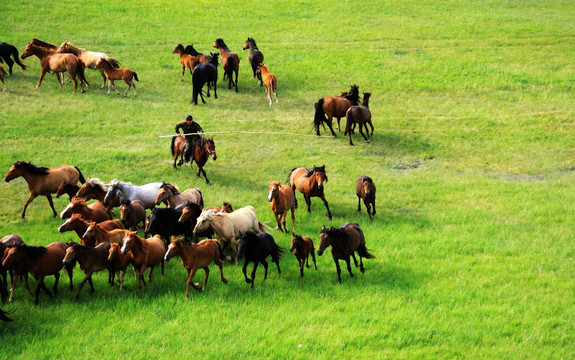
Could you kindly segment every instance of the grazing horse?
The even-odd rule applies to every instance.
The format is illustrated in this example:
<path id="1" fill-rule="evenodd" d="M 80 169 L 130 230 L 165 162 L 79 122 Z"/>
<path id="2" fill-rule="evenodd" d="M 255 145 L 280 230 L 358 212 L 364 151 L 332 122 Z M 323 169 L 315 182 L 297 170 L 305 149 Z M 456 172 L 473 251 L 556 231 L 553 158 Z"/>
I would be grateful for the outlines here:
<path id="1" fill-rule="evenodd" d="M 160 187 L 162 183 L 156 182 L 146 184 L 139 186 L 117 180 L 112 180 L 108 187 L 104 200 L 104 204 L 109 204 L 111 200 L 118 196 L 122 199 L 127 199 L 131 201 L 136 200 L 140 200 L 146 209 L 151 209 L 155 207 L 155 199 Z"/>
<path id="2" fill-rule="evenodd" d="M 314 265 L 316 271 L 317 269 L 315 254 L 315 250 L 313 242 L 311 238 L 307 237 L 303 237 L 292 232 L 292 237 L 290 249 L 290 252 L 293 252 L 298 262 L 300 269 L 300 277 L 304 277 L 304 263 L 309 269 L 309 255 L 311 255 Z"/>
<path id="3" fill-rule="evenodd" d="M 113 58 L 109 57 L 103 52 L 94 52 L 83 48 L 79 48 L 70 43 L 66 41 L 61 46 L 56 49 L 57 52 L 62 53 L 69 53 L 73 54 L 79 58 L 84 63 L 86 67 L 92 69 L 99 70 L 103 79 L 103 85 L 100 87 L 104 88 L 106 84 L 106 77 L 105 73 L 103 69 L 97 69 L 96 66 L 97 63 L 100 58 L 104 58 L 114 68 L 119 68 L 119 61 Z"/>
<path id="4" fill-rule="evenodd" d="M 20 61 L 18 51 L 16 47 L 12 45 L 8 44 L 4 42 L 0 42 L 0 63 L 3 63 L 2 59 L 5 61 L 9 68 L 9 74 L 12 75 L 12 70 L 14 62 L 20 66 L 22 70 L 26 70 L 27 66 Z"/>
<path id="5" fill-rule="evenodd" d="M 352 85 L 349 91 L 346 95 L 338 96 L 327 96 L 318 100 L 318 102 L 314 105 L 316 109 L 314 119 L 314 128 L 318 136 L 320 135 L 319 126 L 326 122 L 333 136 L 336 136 L 333 130 L 332 125 L 333 116 L 337 118 L 337 128 L 340 132 L 340 119 L 346 116 L 346 113 L 349 108 L 354 105 L 358 106 L 359 98 L 359 87 L 356 85 Z"/>
<path id="6" fill-rule="evenodd" d="M 215 162 L 217 160 L 217 156 L 215 148 L 216 147 L 213 138 L 206 139 L 202 137 L 200 141 L 196 141 L 194 146 L 193 153 L 193 157 L 190 162 L 190 166 L 193 166 L 194 161 L 198 167 L 198 171 L 197 169 L 196 174 L 200 178 L 200 173 L 203 174 L 207 184 L 210 184 L 205 171 L 204 166 L 207 162 L 210 156 Z"/>
<path id="7" fill-rule="evenodd" d="M 135 84 L 133 80 L 139 81 L 137 73 L 129 69 L 121 68 L 114 68 L 108 60 L 102 58 L 95 64 L 95 69 L 102 70 L 104 71 L 108 80 L 108 90 L 107 94 L 110 95 L 110 87 L 114 87 L 113 88 L 119 96 L 120 94 L 118 91 L 114 82 L 116 80 L 123 80 L 128 86 L 124 94 L 125 97 L 132 86 L 135 98 L 137 95 L 136 88 Z"/>
<path id="8" fill-rule="evenodd" d="M 190 221 L 186 222 L 179 222 L 183 209 L 185 205 L 181 205 L 174 208 L 153 208 L 146 221 L 145 232 L 147 234 L 158 235 L 165 240 L 166 245 L 169 244 L 170 238 L 172 236 L 184 234 L 186 239 L 191 239 L 192 237 L 193 228 Z"/>
<path id="9" fill-rule="evenodd" d="M 230 51 L 222 39 L 218 38 L 213 44 L 213 47 L 219 49 L 220 53 L 222 57 L 221 61 L 224 72 L 224 81 L 227 75 L 228 78 L 228 88 L 231 89 L 235 85 L 236 92 L 238 92 L 238 78 L 239 66 L 240 60 L 238 55 Z M 235 72 L 235 82 L 233 81 L 232 76 Z"/>
<path id="10" fill-rule="evenodd" d="M 193 46 L 193 44 L 192 44 L 185 46 L 184 52 L 189 55 L 196 58 L 200 63 L 208 63 L 210 59 L 210 56 L 198 52 Z"/>
<path id="11" fill-rule="evenodd" d="M 360 176 L 356 182 L 356 194 L 358 198 L 358 211 L 361 211 L 361 200 L 363 199 L 366 209 L 370 219 L 376 214 L 375 200 L 376 198 L 376 189 L 375 185 L 373 181 L 370 177 L 364 176 Z M 373 206 L 373 210 L 371 210 L 371 206 Z"/>
<path id="12" fill-rule="evenodd" d="M 270 181 L 269 194 L 267 199 L 270 205 L 277 223 L 277 227 L 280 231 L 288 233 L 286 222 L 287 211 L 291 209 L 291 214 L 293 231 L 295 231 L 295 217 L 294 213 L 295 209 L 295 195 L 291 186 L 283 185 L 278 181 Z"/>
<path id="13" fill-rule="evenodd" d="M 40 87 L 45 74 L 49 71 L 57 72 L 58 73 L 67 71 L 74 82 L 74 94 L 77 90 L 77 76 L 80 80 L 80 84 L 81 92 L 84 92 L 83 84 L 90 85 L 84 74 L 85 64 L 79 58 L 72 54 L 64 53 L 58 53 L 45 48 L 34 45 L 30 42 L 25 49 L 21 56 L 22 59 L 34 55 L 39 58 L 42 70 L 40 78 L 36 88 Z M 59 78 L 60 88 L 63 86 L 63 77 L 61 81 Z"/>
<path id="14" fill-rule="evenodd" d="M 53 296 L 44 283 L 44 278 L 49 275 L 54 275 L 55 277 L 53 292 L 56 293 L 60 275 L 60 270 L 64 267 L 62 262 L 65 256 L 68 245 L 63 242 L 54 242 L 45 247 L 41 246 L 29 246 L 24 244 L 12 247 L 6 253 L 2 262 L 2 266 L 14 266 L 19 264 L 25 268 L 37 281 L 37 286 L 35 290 L 35 305 L 37 305 L 40 292 L 43 290 L 51 297 Z M 70 290 L 73 289 L 72 279 L 75 262 L 65 265 L 70 281 Z"/>
<path id="15" fill-rule="evenodd" d="M 304 198 L 308 208 L 308 212 L 311 212 L 311 197 L 319 197 L 323 202 L 328 212 L 328 220 L 332 220 L 332 215 L 329 208 L 328 203 L 324 195 L 324 182 L 327 182 L 328 180 L 325 170 L 325 165 L 317 168 L 314 164 L 313 170 L 303 167 L 292 169 L 290 175 L 289 182 L 295 194 L 296 189 L 304 195 Z M 297 198 L 295 198 L 295 206 L 297 209 Z"/>
<path id="16" fill-rule="evenodd" d="M 148 275 L 148 282 L 151 282 L 152 278 L 152 273 L 155 266 L 160 265 L 161 267 L 161 273 L 164 277 L 164 260 L 165 246 L 158 234 L 148 239 L 144 239 L 138 236 L 136 231 L 133 232 L 128 232 L 122 241 L 121 254 L 126 255 L 130 250 L 132 253 L 131 261 L 139 272 L 138 275 L 138 279 L 139 289 L 142 290 L 142 284 L 147 285 L 143 277 L 145 269 L 148 267 L 150 268 Z"/>
<path id="17" fill-rule="evenodd" d="M 270 73 L 267 67 L 263 63 L 258 66 L 257 71 L 265 87 L 270 107 L 272 106 L 272 102 L 271 95 L 272 91 L 274 94 L 276 99 L 276 103 L 279 103 L 277 92 L 277 81 L 276 76 Z"/>
<path id="18" fill-rule="evenodd" d="M 217 239 L 223 244 L 229 244 L 233 253 L 235 264 L 238 264 L 236 239 L 240 231 L 247 231 L 253 228 L 257 234 L 265 231 L 266 226 L 258 221 L 253 206 L 246 206 L 229 213 L 217 212 L 215 209 L 203 211 L 197 219 L 197 223 L 193 230 L 194 236 L 198 237 L 200 233 L 206 230 L 208 226 L 212 228 Z"/>
<path id="19" fill-rule="evenodd" d="M 111 243 L 121 243 L 122 239 L 125 237 L 129 230 L 121 228 L 107 230 L 99 224 L 93 221 L 88 223 L 88 227 L 82 237 L 82 241 L 88 244 L 92 244 L 97 245 L 104 242 Z"/>
<path id="20" fill-rule="evenodd" d="M 271 255 L 272 261 L 276 264 L 279 275 L 281 272 L 279 262 L 283 251 L 275 242 L 272 236 L 266 233 L 257 234 L 251 231 L 244 232 L 240 232 L 238 239 L 238 258 L 245 258 L 242 270 L 247 283 L 251 283 L 251 288 L 254 289 L 255 276 L 258 265 L 260 262 L 264 267 L 265 271 L 264 276 L 264 280 L 267 280 L 268 264 L 266 258 Z M 254 266 L 251 275 L 251 280 L 247 276 L 247 266 L 249 262 L 253 262 Z"/>
<path id="21" fill-rule="evenodd" d="M 185 69 L 188 68 L 191 77 L 196 63 L 200 61 L 195 57 L 185 53 L 184 48 L 182 44 L 178 44 L 172 51 L 173 54 L 178 53 L 179 55 L 180 61 L 182 68 L 182 73 L 180 81 L 183 81 L 185 72 Z"/>
<path id="22" fill-rule="evenodd" d="M 85 274 L 84 279 L 80 282 L 75 300 L 78 300 L 83 287 L 88 280 L 91 290 L 91 294 L 94 293 L 94 288 L 92 280 L 93 273 L 107 269 L 109 274 L 108 281 L 111 284 L 113 273 L 111 265 L 108 261 L 110 243 L 101 243 L 95 247 L 90 247 L 71 242 L 62 261 L 65 266 L 76 260 L 79 264 L 81 269 Z"/>
<path id="23" fill-rule="evenodd" d="M 72 214 L 77 213 L 81 214 L 84 219 L 98 222 L 102 222 L 111 219 L 107 211 L 105 206 L 99 201 L 93 203 L 88 205 L 85 199 L 78 197 L 74 197 L 68 205 L 60 214 L 60 219 L 65 219 L 70 218 Z"/>
<path id="24" fill-rule="evenodd" d="M 186 293 L 185 298 L 188 300 L 190 284 L 198 291 L 202 291 L 206 288 L 209 274 L 209 270 L 208 266 L 213 262 L 219 267 L 221 281 L 227 284 L 227 280 L 223 274 L 222 262 L 225 258 L 220 243 L 212 239 L 206 239 L 196 244 L 194 243 L 190 244 L 185 242 L 180 239 L 175 239 L 169 245 L 164 258 L 166 262 L 175 256 L 180 256 L 183 265 L 188 273 Z M 205 275 L 203 286 L 199 287 L 199 283 L 193 283 L 193 278 L 196 272 L 200 268 L 204 269 Z"/>
<path id="25" fill-rule="evenodd" d="M 202 207 L 204 206 L 202 194 L 199 188 L 187 189 L 181 193 L 175 185 L 168 183 L 162 182 L 155 201 L 156 205 L 160 205 L 161 202 L 166 201 L 169 207 L 174 207 L 190 202 L 196 203 Z"/>
<path id="26" fill-rule="evenodd" d="M 139 200 L 130 201 L 129 199 L 125 199 L 120 208 L 120 219 L 126 229 L 130 229 L 135 232 L 141 222 L 141 227 L 139 228 L 144 228 L 146 219 L 146 211 L 141 201 Z"/>
<path id="27" fill-rule="evenodd" d="M 249 48 L 250 52 L 248 58 L 253 71 L 253 78 L 257 77 L 261 86 L 263 85 L 262 81 L 262 77 L 257 72 L 258 66 L 264 62 L 264 56 L 258 48 L 254 39 L 249 37 L 248 38 L 241 49 L 245 50 Z"/>
<path id="28" fill-rule="evenodd" d="M 364 92 L 363 102 L 361 106 L 352 106 L 347 110 L 346 115 L 347 121 L 344 136 L 348 133 L 349 137 L 350 145 L 354 145 L 351 138 L 352 130 L 352 126 L 355 123 L 359 124 L 359 131 L 366 141 L 369 143 L 369 139 L 371 139 L 373 135 L 374 127 L 371 120 L 371 113 L 369 109 L 369 100 L 372 93 Z M 371 128 L 371 134 L 370 134 L 366 124 L 369 124 Z M 369 137 L 363 133 L 363 128 L 365 127 L 366 132 Z"/>
<path id="29" fill-rule="evenodd" d="M 354 223 L 346 223 L 337 229 L 332 227 L 328 229 L 323 225 L 320 235 L 320 244 L 317 253 L 321 257 L 325 249 L 331 245 L 331 252 L 336 266 L 338 277 L 338 283 L 341 283 L 341 269 L 339 264 L 339 260 L 345 260 L 351 277 L 353 277 L 350 264 L 350 256 L 353 258 L 356 268 L 358 264 L 354 253 L 357 252 L 359 256 L 360 271 L 364 274 L 365 270 L 363 264 L 362 258 L 371 259 L 375 257 L 369 252 L 365 245 L 365 238 L 363 233 L 358 224 Z"/>
<path id="30" fill-rule="evenodd" d="M 0 81 L 2 82 L 3 86 L 3 92 L 6 92 L 7 90 L 4 79 L 4 75 L 8 75 L 2 66 L 0 66 Z"/>
<path id="31" fill-rule="evenodd" d="M 108 260 L 113 270 L 114 274 L 112 277 L 112 281 L 111 286 L 114 282 L 114 275 L 117 275 L 120 286 L 121 291 L 123 287 L 124 278 L 126 270 L 128 266 L 131 262 L 131 250 L 125 256 L 121 252 L 122 243 L 111 243 L 109 251 Z"/>
<path id="32" fill-rule="evenodd" d="M 84 184 L 85 180 L 80 170 L 74 166 L 63 165 L 53 168 L 39 167 L 27 162 L 16 161 L 6 175 L 4 180 L 8 182 L 18 177 L 22 176 L 27 183 L 30 194 L 25 204 L 20 218 L 24 219 L 27 206 L 38 196 L 43 195 L 47 198 L 53 212 L 53 216 L 56 217 L 57 213 L 54 207 L 51 194 L 56 192 L 60 184 L 64 181 L 75 184 L 79 181 Z"/>
<path id="33" fill-rule="evenodd" d="M 59 198 L 61 195 L 66 194 L 69 196 L 69 200 L 72 201 L 72 199 L 77 193 L 80 188 L 77 184 L 72 184 L 65 180 L 59 185 L 59 186 L 54 197 Z"/>
<path id="34" fill-rule="evenodd" d="M 212 85 L 214 89 L 214 96 L 217 100 L 217 86 L 218 68 L 217 70 L 218 62 L 218 53 L 212 54 L 208 63 L 201 63 L 196 65 L 193 72 L 192 77 L 193 93 L 191 103 L 197 105 L 198 101 L 197 100 L 199 94 L 204 105 L 205 103 L 204 97 L 202 89 L 204 84 L 208 83 L 207 97 L 210 97 L 210 89 Z"/>
<path id="35" fill-rule="evenodd" d="M 62 233 L 69 231 L 74 231 L 81 240 L 82 245 L 88 246 L 92 246 L 92 247 L 96 245 L 95 241 L 90 241 L 86 242 L 83 238 L 83 236 L 90 225 L 90 221 L 84 219 L 80 213 L 73 213 L 70 218 L 59 227 L 59 232 Z M 108 220 L 98 223 L 101 228 L 110 231 L 116 229 L 122 229 L 123 226 L 120 220 L 115 219 L 113 220 Z"/>

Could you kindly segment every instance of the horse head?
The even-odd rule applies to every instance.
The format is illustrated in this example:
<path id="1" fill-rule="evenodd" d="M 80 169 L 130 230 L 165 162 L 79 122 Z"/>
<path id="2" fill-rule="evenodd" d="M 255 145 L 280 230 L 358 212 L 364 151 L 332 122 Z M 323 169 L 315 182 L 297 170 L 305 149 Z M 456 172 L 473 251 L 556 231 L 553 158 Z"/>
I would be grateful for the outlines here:
<path id="1" fill-rule="evenodd" d="M 90 221 L 88 225 L 88 227 L 82 237 L 82 240 L 84 240 L 84 242 L 93 240 L 95 238 L 96 228 L 95 230 L 96 224 L 96 222 L 94 221 Z"/>
<path id="2" fill-rule="evenodd" d="M 270 183 L 269 192 L 268 199 L 267 197 L 268 202 L 270 202 L 275 198 L 276 198 L 279 192 L 280 186 L 281 186 L 281 182 L 277 181 L 271 181 Z"/>
<path id="3" fill-rule="evenodd" d="M 298 249 L 299 244 L 302 240 L 302 239 L 301 235 L 298 235 L 294 233 L 292 233 L 292 238 L 290 248 L 290 252 L 293 252 L 297 247 Z"/>
<path id="4" fill-rule="evenodd" d="M 18 170 L 19 168 L 20 162 L 18 161 L 16 161 L 11 167 L 8 172 L 5 176 L 5 182 L 8 182 L 20 176 L 20 171 Z"/>
<path id="5" fill-rule="evenodd" d="M 137 235 L 137 231 L 132 231 L 134 232 L 128 232 L 126 236 L 123 238 L 122 243 L 121 251 L 122 255 L 126 255 L 132 248 L 134 246 L 133 244 Z"/>
<path id="6" fill-rule="evenodd" d="M 173 54 L 177 53 L 181 53 L 184 52 L 184 48 L 182 44 L 181 43 L 177 45 L 172 51 Z"/>
<path id="7" fill-rule="evenodd" d="M 325 165 L 321 166 L 322 167 L 317 167 L 314 165 L 312 172 L 315 179 L 317 183 L 318 189 L 321 190 L 324 188 L 324 182 L 328 181 L 327 175 L 325 171 Z"/>
<path id="8" fill-rule="evenodd" d="M 173 239 L 169 245 L 164 257 L 164 259 L 167 263 L 171 258 L 179 255 L 179 251 L 182 244 L 182 239 L 180 238 L 175 238 L 177 239 Z"/>
<path id="9" fill-rule="evenodd" d="M 213 140 L 213 138 L 208 138 L 210 139 L 207 139 L 205 147 L 207 152 L 208 156 L 212 157 L 213 161 L 217 160 L 217 156 L 215 148 L 215 144 Z"/>
<path id="10" fill-rule="evenodd" d="M 213 219 L 214 213 L 212 210 L 205 210 L 198 216 L 197 220 L 196 225 L 193 230 L 193 236 L 197 238 L 198 234 L 203 232 L 209 227 L 210 223 Z"/>
<path id="11" fill-rule="evenodd" d="M 110 201 L 115 197 L 119 195 L 123 195 L 125 197 L 122 187 L 119 182 L 116 182 L 112 181 L 112 182 L 108 188 L 103 203 L 107 206 Z"/>
<path id="12" fill-rule="evenodd" d="M 329 232 L 334 229 L 333 228 L 327 229 L 323 224 L 322 227 L 320 234 L 320 243 L 317 252 L 318 256 L 322 256 L 323 253 L 325 249 L 331 245 L 331 237 L 330 239 Z"/>

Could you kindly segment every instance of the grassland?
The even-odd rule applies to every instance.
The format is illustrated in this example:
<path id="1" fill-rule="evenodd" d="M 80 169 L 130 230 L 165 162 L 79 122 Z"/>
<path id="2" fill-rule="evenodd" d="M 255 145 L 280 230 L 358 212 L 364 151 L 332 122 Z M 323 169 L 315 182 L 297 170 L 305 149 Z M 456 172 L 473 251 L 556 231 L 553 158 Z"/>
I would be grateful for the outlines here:
<path id="1" fill-rule="evenodd" d="M 282 275 L 271 269 L 269 278 L 250 291 L 238 266 L 226 265 L 223 272 L 231 282 L 222 285 L 213 271 L 207 290 L 184 299 L 185 273 L 178 260 L 168 262 L 165 277 L 157 276 L 141 293 L 130 276 L 125 291 L 107 287 L 105 273 L 95 276 L 96 292 L 90 297 L 86 287 L 77 304 L 63 279 L 57 298 L 41 297 L 38 307 L 20 286 L 13 304 L 15 323 L 0 324 L 0 359 L 105 358 L 260 358 L 521 359 L 574 358 L 574 272 L 573 263 L 574 163 L 575 6 L 569 1 L 502 1 L 378 1 L 314 2 L 176 1 L 71 2 L 9 1 L 0 4 L 2 41 L 16 45 L 20 52 L 33 37 L 57 44 L 67 40 L 78 46 L 107 53 L 139 73 L 138 98 L 107 96 L 96 71 L 86 72 L 93 85 L 86 94 L 72 94 L 68 83 L 61 90 L 51 75 L 35 90 L 40 70 L 36 58 L 27 59 L 28 71 L 14 68 L 14 75 L 6 79 L 9 92 L 0 94 L 0 168 L 6 171 L 16 159 L 43 166 L 76 165 L 88 176 L 142 183 L 165 180 L 184 188 L 201 187 L 208 207 L 228 200 L 236 207 L 252 204 L 261 220 L 274 225 L 266 198 L 269 180 L 286 180 L 290 168 L 325 164 L 329 179 L 325 192 L 335 218 L 329 223 L 322 203 L 315 198 L 310 215 L 301 206 L 296 213 L 297 231 L 316 240 L 322 224 L 335 226 L 358 221 L 376 258 L 366 261 L 366 273 L 351 278 L 343 271 L 343 285 L 336 284 L 335 268 L 329 254 L 318 259 L 318 271 L 307 271 L 304 279 L 299 279 L 296 259 L 287 251 L 281 263 Z M 237 130 L 311 134 L 314 101 L 349 88 L 352 82 L 373 93 L 370 103 L 376 129 L 372 142 L 366 145 L 357 134 L 352 148 L 344 138 L 225 134 L 215 135 L 218 159 L 205 167 L 214 185 L 208 186 L 187 168 L 172 170 L 168 140 L 158 136 L 172 133 L 174 124 L 190 112 L 206 131 Z M 219 99 L 209 98 L 207 105 L 191 106 L 191 78 L 179 83 L 180 63 L 171 51 L 177 43 L 192 44 L 206 54 L 219 36 L 241 57 L 238 94 L 220 85 Z M 57 233 L 62 220 L 52 218 L 46 200 L 38 198 L 29 206 L 25 222 L 19 216 L 28 194 L 23 179 L 0 184 L 0 235 L 17 233 L 33 246 L 74 239 L 73 235 Z M 242 45 L 248 36 L 255 38 L 271 71 L 277 75 L 280 103 L 269 109 L 264 90 L 253 80 Z M 377 215 L 373 222 L 356 210 L 355 179 L 361 174 L 373 177 L 378 188 Z M 287 250 L 290 236 L 274 232 L 276 241 Z M 57 211 L 66 206 L 66 199 L 56 199 Z"/>

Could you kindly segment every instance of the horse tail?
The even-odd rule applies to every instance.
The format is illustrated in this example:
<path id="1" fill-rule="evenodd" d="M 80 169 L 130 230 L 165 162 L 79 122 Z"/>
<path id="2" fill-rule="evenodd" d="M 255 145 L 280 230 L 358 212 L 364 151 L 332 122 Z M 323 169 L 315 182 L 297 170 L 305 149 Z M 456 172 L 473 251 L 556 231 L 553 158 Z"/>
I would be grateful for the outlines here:
<path id="1" fill-rule="evenodd" d="M 175 145 L 176 137 L 178 136 L 173 136 L 171 142 L 171 150 L 172 156 L 175 156 Z"/>
<path id="2" fill-rule="evenodd" d="M 252 69 L 257 70 L 257 69 L 259 65 L 259 57 L 257 56 L 253 56 L 251 60 L 251 63 Z"/>
<path id="3" fill-rule="evenodd" d="M 78 172 L 79 176 L 79 180 L 81 184 L 84 184 L 86 181 L 82 173 L 78 167 L 74 166 L 74 167 Z"/>
<path id="4" fill-rule="evenodd" d="M 84 73 L 85 69 L 85 65 L 83 61 L 79 59 L 78 60 L 78 66 L 79 64 L 77 71 L 80 78 L 87 86 L 91 86 L 87 79 L 86 78 Z"/>
<path id="5" fill-rule="evenodd" d="M 139 81 L 138 77 L 136 72 L 133 72 L 133 78 L 137 81 Z"/>
<path id="6" fill-rule="evenodd" d="M 320 99 L 319 99 L 317 103 L 316 108 L 314 119 L 314 126 L 313 128 L 319 136 L 319 127 L 322 123 L 327 121 L 324 110 L 323 109 L 324 99 L 322 98 Z"/>
<path id="7" fill-rule="evenodd" d="M 372 254 L 368 252 L 370 251 L 366 248 L 365 241 L 365 237 L 363 232 L 356 223 L 355 227 L 358 231 L 361 237 L 361 242 L 358 248 L 357 249 L 358 254 L 362 257 L 366 259 L 372 259 L 376 257 Z"/>
<path id="8" fill-rule="evenodd" d="M 19 55 L 18 51 L 15 46 L 11 45 L 10 46 L 12 54 L 12 55 L 16 63 L 24 70 L 26 70 L 27 66 L 20 61 Z"/>
<path id="9" fill-rule="evenodd" d="M 278 246 L 275 242 L 273 242 L 271 250 L 271 255 L 273 262 L 279 262 L 279 261 L 282 256 L 283 252 L 284 252 L 282 248 Z"/>
<path id="10" fill-rule="evenodd" d="M 222 243 L 221 245 L 220 241 L 216 240 L 215 242 L 217 243 L 219 250 L 219 259 L 222 260 L 226 260 L 226 257 L 223 250 Z"/>
<path id="11" fill-rule="evenodd" d="M 288 176 L 286 180 L 286 184 L 289 186 L 291 186 L 290 179 L 291 181 L 291 174 L 294 173 L 292 172 L 298 168 L 296 167 L 297 168 L 293 168 L 289 171 Z"/>
<path id="12" fill-rule="evenodd" d="M 199 206 L 200 205 L 202 209 L 204 208 L 204 204 L 203 195 L 200 189 L 198 188 L 196 188 L 196 189 L 200 196 L 200 202 Z"/>
<path id="13" fill-rule="evenodd" d="M 117 59 L 108 57 L 106 59 L 113 68 L 118 68 L 120 67 L 120 63 Z"/>
<path id="14" fill-rule="evenodd" d="M 8 312 L 4 311 L 5 310 L 0 309 L 0 320 L 4 321 L 5 322 L 11 322 L 14 320 L 7 315 L 9 315 L 13 312 L 12 311 Z"/>
<path id="15" fill-rule="evenodd" d="M 227 60 L 227 69 L 225 69 L 226 73 L 226 74 L 228 77 L 229 83 L 233 85 L 234 83 L 232 76 L 233 75 L 234 67 L 234 59 L 231 55 Z"/>
<path id="16" fill-rule="evenodd" d="M 354 122 L 352 112 L 353 114 L 352 108 L 351 108 L 346 112 L 346 116 L 347 122 L 346 120 L 346 125 L 344 133 L 344 137 L 349 131 L 351 134 L 351 130 L 353 123 Z"/>
<path id="17" fill-rule="evenodd" d="M 258 227 L 260 228 L 261 232 L 266 232 L 270 230 L 271 228 L 269 227 L 265 224 L 259 221 L 258 222 Z"/>

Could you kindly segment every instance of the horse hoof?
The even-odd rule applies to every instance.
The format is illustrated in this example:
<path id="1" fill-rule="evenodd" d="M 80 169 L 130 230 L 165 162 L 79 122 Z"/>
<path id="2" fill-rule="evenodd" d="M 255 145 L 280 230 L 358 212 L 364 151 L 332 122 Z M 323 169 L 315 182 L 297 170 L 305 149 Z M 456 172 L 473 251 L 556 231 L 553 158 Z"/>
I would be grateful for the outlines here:
<path id="1" fill-rule="evenodd" d="M 248 283 L 249 284 L 253 282 L 251 280 L 246 278 L 245 280 L 247 284 Z"/>

